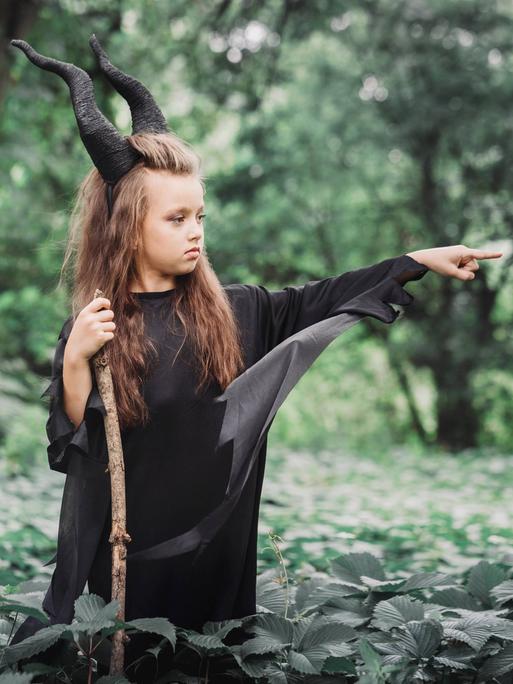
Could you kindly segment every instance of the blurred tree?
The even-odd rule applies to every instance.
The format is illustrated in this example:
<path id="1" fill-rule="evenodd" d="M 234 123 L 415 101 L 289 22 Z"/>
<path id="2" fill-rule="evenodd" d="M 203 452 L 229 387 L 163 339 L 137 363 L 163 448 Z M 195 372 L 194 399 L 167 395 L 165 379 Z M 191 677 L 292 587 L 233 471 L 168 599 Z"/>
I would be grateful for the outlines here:
<path id="1" fill-rule="evenodd" d="M 512 77 L 512 7 L 496 2 L 421 0 L 334 0 L 309 3 L 304 0 L 222 0 L 207 3 L 93 0 L 34 2 L 28 23 L 15 20 L 23 3 L 1 3 L 0 11 L 10 18 L 2 35 L 10 71 L 0 69 L 0 87 L 10 84 L 0 121 L 0 203 L 4 219 L 0 228 L 0 309 L 6 322 L 0 334 L 3 374 L 20 380 L 19 399 L 35 400 L 34 377 L 50 373 L 49 360 L 66 305 L 64 292 L 53 292 L 61 264 L 69 205 L 90 161 L 77 134 L 66 85 L 54 76 L 35 69 L 7 43 L 13 37 L 25 37 L 41 52 L 79 64 L 93 75 L 100 108 L 125 133 L 130 132 L 128 107 L 97 72 L 87 41 L 95 31 L 115 62 L 147 84 L 168 116 L 171 128 L 201 151 L 207 175 L 209 253 L 223 282 L 260 282 L 273 288 L 318 279 L 415 249 L 459 242 L 480 246 L 490 240 L 509 240 L 513 209 L 509 195 L 512 121 L 508 109 Z M 422 290 L 400 330 L 368 325 L 381 336 L 417 436 L 454 449 L 475 445 L 481 438 L 484 419 L 477 391 L 498 369 L 511 371 L 510 327 L 513 313 L 507 293 L 509 258 L 499 267 L 488 263 L 471 284 L 430 276 L 414 287 Z M 415 367 L 430 370 L 436 395 L 435 431 L 417 404 Z M 493 411 L 493 392 L 486 393 L 487 410 Z"/>

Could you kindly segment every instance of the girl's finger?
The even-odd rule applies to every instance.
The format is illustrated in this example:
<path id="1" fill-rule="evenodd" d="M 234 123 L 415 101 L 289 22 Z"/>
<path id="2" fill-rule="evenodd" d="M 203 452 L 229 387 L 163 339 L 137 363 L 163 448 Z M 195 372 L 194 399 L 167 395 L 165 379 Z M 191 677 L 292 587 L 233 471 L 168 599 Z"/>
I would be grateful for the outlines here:
<path id="1" fill-rule="evenodd" d="M 484 259 L 499 258 L 504 254 L 501 252 L 496 252 L 480 250 L 469 250 L 466 255 L 476 259 Z"/>
<path id="2" fill-rule="evenodd" d="M 465 270 L 465 268 L 459 268 L 455 266 L 455 268 L 450 270 L 448 274 L 449 275 L 456 278 L 464 281 L 471 280 L 475 278 L 475 276 L 473 272 L 469 270 Z"/>
<path id="3" fill-rule="evenodd" d="M 476 259 L 471 259 L 461 267 L 467 270 L 472 271 L 476 271 L 480 269 L 480 267 Z"/>

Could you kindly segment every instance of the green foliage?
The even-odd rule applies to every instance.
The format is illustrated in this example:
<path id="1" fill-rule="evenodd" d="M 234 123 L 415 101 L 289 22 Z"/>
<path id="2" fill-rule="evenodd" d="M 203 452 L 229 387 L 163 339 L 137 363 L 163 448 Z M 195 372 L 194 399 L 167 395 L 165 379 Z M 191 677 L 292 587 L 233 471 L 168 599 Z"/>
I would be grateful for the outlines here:
<path id="1" fill-rule="evenodd" d="M 76 600 L 74 621 L 69 625 L 49 625 L 14 646 L 5 645 L 0 651 L 0 682 L 30 672 L 29 677 L 44 674 L 48 682 L 58 681 L 50 676 L 58 671 L 72 677 L 85 667 L 92 681 L 104 684 L 131 680 L 109 678 L 107 673 L 112 633 L 122 627 L 128 635 L 136 631 L 157 634 L 155 646 L 147 649 L 139 661 L 157 659 L 170 645 L 174 655 L 173 668 L 148 681 L 169 682 L 193 682 L 207 660 L 209 664 L 209 681 L 215 684 L 233 676 L 242 681 L 281 682 L 319 682 L 338 677 L 335 681 L 364 684 L 397 684 L 450 681 L 459 684 L 496 680 L 513 672 L 513 600 L 511 593 L 513 565 L 478 562 L 462 578 L 441 573 L 416 573 L 399 577 L 389 576 L 378 558 L 368 553 L 348 553 L 332 561 L 333 574 L 318 573 L 307 579 L 288 579 L 286 583 L 274 570 L 259 575 L 257 590 L 257 613 L 238 619 L 205 623 L 201 632 L 181 628 L 162 618 L 148 618 L 123 622 L 115 618 L 119 605 L 116 600 L 108 604 L 95 594 L 84 594 Z M 65 660 L 62 651 L 43 664 L 34 661 L 60 640 L 69 648 Z M 19 623 L 15 607 L 8 611 L 9 596 L 3 598 L 4 611 L 11 623 Z M 274 601 L 275 611 L 268 609 L 268 597 L 277 591 L 282 594 L 282 602 Z M 228 640 L 233 629 L 243 630 L 245 637 L 237 644 Z M 21 672 L 15 673 L 13 666 L 21 667 Z"/>
<path id="2" fill-rule="evenodd" d="M 93 73 L 99 106 L 124 134 L 130 132 L 128 106 L 98 75 L 86 40 L 95 31 L 117 63 L 147 83 L 175 131 L 193 145 L 203 158 L 207 182 L 206 240 L 213 265 L 222 281 L 259 283 L 275 288 L 330 276 L 418 248 L 461 242 L 479 246 L 496 241 L 508 256 L 512 215 L 510 108 L 513 13 L 507 3 L 458 0 L 432 2 L 373 0 L 369 2 L 291 3 L 275 0 L 258 3 L 160 3 L 57 0 L 52 6 L 40 2 L 19 25 L 39 51 L 82 65 Z M 485 264 L 472 284 L 449 282 L 433 273 L 411 287 L 417 300 L 405 319 L 391 331 L 369 331 L 320 359 L 276 421 L 275 434 L 292 448 L 331 447 L 343 438 L 362 449 L 377 439 L 384 445 L 417 440 L 453 450 L 485 444 L 509 449 L 513 442 L 511 411 L 511 310 L 509 260 Z M 78 184 L 91 164 L 78 135 L 65 83 L 36 69 L 12 47 L 3 76 L 4 105 L 0 119 L 0 203 L 3 218 L 0 235 L 2 377 L 16 384 L 16 397 L 28 405 L 38 402 L 41 378 L 48 375 L 57 332 L 69 307 L 68 290 L 57 289 L 71 204 Z M 0 429 L 13 463 L 32 462 L 32 447 L 5 417 Z M 24 426 L 24 415 L 16 403 L 14 420 Z M 12 397 L 2 384 L 5 403 Z M 12 4 L 21 14 L 23 3 Z"/>

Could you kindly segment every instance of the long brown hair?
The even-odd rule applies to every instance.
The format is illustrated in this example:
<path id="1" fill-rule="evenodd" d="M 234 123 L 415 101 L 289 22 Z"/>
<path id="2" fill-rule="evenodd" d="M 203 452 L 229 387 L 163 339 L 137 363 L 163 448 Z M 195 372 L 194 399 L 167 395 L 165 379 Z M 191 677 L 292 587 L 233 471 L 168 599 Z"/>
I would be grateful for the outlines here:
<path id="1" fill-rule="evenodd" d="M 112 216 L 109 221 L 104 181 L 94 166 L 79 186 L 71 214 L 71 224 L 60 280 L 72 268 L 72 314 L 74 322 L 79 312 L 94 298 L 94 290 L 99 287 L 110 301 L 116 324 L 115 337 L 104 345 L 112 374 L 121 429 L 148 422 L 149 412 L 141 392 L 141 386 L 156 349 L 151 339 L 144 334 L 142 310 L 139 301 L 130 292 L 129 285 L 136 280 L 136 245 L 141 243 L 142 226 L 149 206 L 144 183 L 145 168 L 167 170 L 178 175 L 195 175 L 204 187 L 204 179 L 200 171 L 200 158 L 187 143 L 172 133 L 142 133 L 127 136 L 127 141 L 141 153 L 142 159 L 114 187 Z M 194 269 L 191 273 L 176 276 L 175 311 L 183 326 L 199 371 L 198 393 L 210 379 L 217 381 L 222 391 L 245 367 L 237 323 L 228 298 L 203 249 Z"/>

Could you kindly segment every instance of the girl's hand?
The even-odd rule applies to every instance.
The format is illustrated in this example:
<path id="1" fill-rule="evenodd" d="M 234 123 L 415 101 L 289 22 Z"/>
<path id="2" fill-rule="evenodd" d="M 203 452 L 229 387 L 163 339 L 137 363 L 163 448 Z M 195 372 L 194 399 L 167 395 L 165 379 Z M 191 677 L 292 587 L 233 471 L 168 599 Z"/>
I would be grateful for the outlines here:
<path id="1" fill-rule="evenodd" d="M 66 344 L 65 353 L 69 359 L 76 362 L 87 361 L 108 341 L 113 339 L 115 326 L 113 321 L 114 313 L 110 308 L 110 300 L 98 296 L 82 309 L 76 319 Z"/>
<path id="2" fill-rule="evenodd" d="M 463 245 L 455 245 L 444 247 L 434 248 L 415 251 L 407 254 L 409 256 L 430 269 L 442 275 L 456 278 L 462 280 L 471 280 L 475 278 L 475 273 L 479 268 L 478 259 L 492 259 L 501 257 L 503 253 L 468 248 Z"/>

